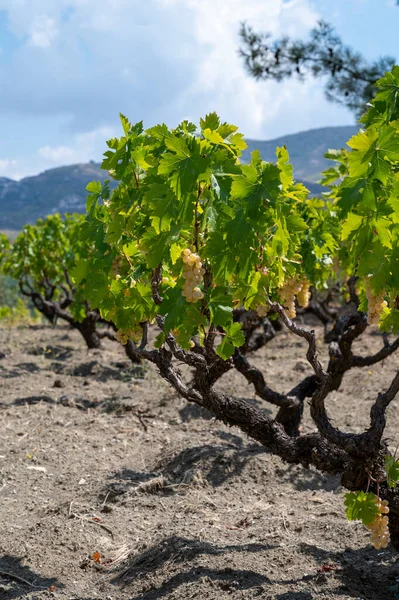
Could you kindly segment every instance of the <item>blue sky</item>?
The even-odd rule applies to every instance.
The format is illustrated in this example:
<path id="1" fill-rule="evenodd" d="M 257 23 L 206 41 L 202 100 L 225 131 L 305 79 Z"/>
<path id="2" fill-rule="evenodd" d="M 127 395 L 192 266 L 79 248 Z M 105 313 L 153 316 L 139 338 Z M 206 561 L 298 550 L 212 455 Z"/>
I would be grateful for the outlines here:
<path id="1" fill-rule="evenodd" d="M 120 134 L 118 115 L 122 111 L 133 121 L 143 120 L 148 127 L 163 121 L 172 126 L 186 118 L 196 121 L 207 112 L 215 110 L 226 120 L 237 124 L 248 138 L 269 139 L 314 127 L 353 124 L 353 115 L 346 110 L 325 100 L 321 82 L 308 81 L 305 85 L 293 80 L 280 84 L 273 82 L 256 82 L 247 75 L 237 54 L 239 25 L 244 19 L 256 29 L 302 37 L 322 18 L 332 23 L 345 41 L 371 59 L 386 54 L 399 57 L 398 37 L 399 9 L 393 0 L 217 0 L 0 0 L 0 176 L 19 178 L 61 165 L 100 159 L 108 138 Z"/>

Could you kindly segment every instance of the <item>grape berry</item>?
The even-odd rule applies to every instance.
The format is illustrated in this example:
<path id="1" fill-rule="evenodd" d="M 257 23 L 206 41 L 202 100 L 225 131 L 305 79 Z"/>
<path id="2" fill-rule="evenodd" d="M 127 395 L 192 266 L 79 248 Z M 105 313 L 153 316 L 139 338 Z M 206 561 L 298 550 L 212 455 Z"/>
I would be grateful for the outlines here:
<path id="1" fill-rule="evenodd" d="M 388 305 L 384 298 L 384 294 L 383 292 L 375 296 L 370 289 L 369 283 L 367 280 L 366 287 L 366 293 L 368 304 L 368 324 L 370 325 L 379 323 L 381 315 L 383 311 Z"/>
<path id="2" fill-rule="evenodd" d="M 204 297 L 204 295 L 199 286 L 201 285 L 205 271 L 200 257 L 197 253 L 193 253 L 190 249 L 186 248 L 182 253 L 183 263 L 184 261 L 183 272 L 183 278 L 185 281 L 182 294 L 185 298 L 187 302 L 195 303 Z"/>
<path id="3" fill-rule="evenodd" d="M 140 338 L 142 333 L 140 326 L 124 331 L 120 330 L 118 330 L 115 336 L 116 340 L 122 344 L 122 345 L 126 345 L 129 339 L 136 341 L 135 342 L 139 341 Z"/>
<path id="4" fill-rule="evenodd" d="M 306 279 L 300 280 L 294 277 L 287 280 L 279 290 L 280 297 L 287 316 L 291 319 L 296 318 L 295 296 L 297 296 L 299 306 L 305 308 L 308 306 L 310 297 L 309 283 Z"/>
<path id="5" fill-rule="evenodd" d="M 379 549 L 387 547 L 390 539 L 388 525 L 389 520 L 387 515 L 389 512 L 388 502 L 385 500 L 381 501 L 378 497 L 377 505 L 379 512 L 374 518 L 372 522 L 368 527 L 372 534 L 371 542 L 375 549 L 379 550 Z"/>

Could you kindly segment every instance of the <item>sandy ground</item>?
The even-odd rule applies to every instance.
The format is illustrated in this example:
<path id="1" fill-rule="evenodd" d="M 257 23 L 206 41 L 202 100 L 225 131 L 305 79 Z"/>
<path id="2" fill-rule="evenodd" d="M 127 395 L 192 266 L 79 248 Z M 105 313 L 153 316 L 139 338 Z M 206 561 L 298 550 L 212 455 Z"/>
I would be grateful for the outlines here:
<path id="1" fill-rule="evenodd" d="M 228 428 L 181 400 L 149 365 L 132 367 L 119 346 L 106 340 L 104 350 L 87 351 L 78 333 L 62 328 L 43 327 L 0 330 L 0 401 L 0 600 L 55 598 L 65 600 L 253 599 L 271 600 L 352 599 L 382 600 L 399 599 L 399 565 L 394 550 L 375 551 L 369 543 L 369 534 L 362 525 L 346 521 L 339 479 L 294 466 L 287 466 L 235 429 Z M 330 397 L 327 404 L 336 424 L 351 432 L 367 426 L 369 409 L 377 393 L 386 387 L 398 365 L 398 355 L 369 370 L 357 370 L 347 374 L 341 390 Z M 269 385 L 286 392 L 309 371 L 302 342 L 285 332 L 250 359 L 265 371 Z M 219 384 L 228 393 L 247 398 L 269 411 L 239 374 L 228 373 Z M 390 406 L 387 434 L 393 447 L 399 442 L 398 400 Z M 377 350 L 383 343 L 375 331 L 357 345 L 363 354 Z M 304 431 L 314 429 L 306 409 Z"/>

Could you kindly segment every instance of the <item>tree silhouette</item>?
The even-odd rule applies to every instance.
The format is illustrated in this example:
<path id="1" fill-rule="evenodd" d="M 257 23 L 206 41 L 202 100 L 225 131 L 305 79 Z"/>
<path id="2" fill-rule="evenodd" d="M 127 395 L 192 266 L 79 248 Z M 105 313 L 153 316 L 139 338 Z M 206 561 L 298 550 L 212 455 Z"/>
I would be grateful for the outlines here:
<path id="1" fill-rule="evenodd" d="M 311 32 L 307 41 L 293 40 L 286 36 L 274 41 L 271 33 L 258 33 L 245 23 L 241 25 L 240 35 L 242 42 L 239 52 L 243 58 L 248 72 L 256 79 L 282 81 L 293 76 L 303 80 L 310 76 L 317 78 L 326 78 L 325 91 L 328 100 L 344 105 L 359 117 L 365 110 L 367 104 L 374 97 L 374 83 L 393 67 L 395 59 L 388 56 L 381 57 L 370 63 L 359 53 L 343 43 L 330 24 L 324 21 L 319 21 L 317 26 Z"/>

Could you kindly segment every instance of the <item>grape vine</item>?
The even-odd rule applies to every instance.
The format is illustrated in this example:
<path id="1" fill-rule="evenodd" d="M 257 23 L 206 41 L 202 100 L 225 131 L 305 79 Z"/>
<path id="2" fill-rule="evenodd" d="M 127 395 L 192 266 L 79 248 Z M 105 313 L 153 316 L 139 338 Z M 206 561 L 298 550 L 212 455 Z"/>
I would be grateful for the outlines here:
<path id="1" fill-rule="evenodd" d="M 87 259 L 82 260 L 77 272 L 91 306 L 100 310 L 103 317 L 114 321 L 121 335 L 163 316 L 165 335 L 172 331 L 183 349 L 189 349 L 195 336 L 203 343 L 216 327 L 221 335 L 215 353 L 227 360 L 244 341 L 241 324 L 233 319 L 234 307 L 241 306 L 248 310 L 259 309 L 264 315 L 268 303 L 277 300 L 289 282 L 295 281 L 299 300 L 306 305 L 309 293 L 308 280 L 322 287 L 329 276 L 330 254 L 338 242 L 332 233 L 337 226 L 334 210 L 319 210 L 327 205 L 319 199 L 309 199 L 307 189 L 294 181 L 287 151 L 284 147 L 277 149 L 276 165 L 263 162 L 258 152 L 254 151 L 250 165 L 240 164 L 239 157 L 246 144 L 235 126 L 223 122 L 214 112 L 200 121 L 199 127 L 184 121 L 173 131 L 162 125 L 144 131 L 141 122 L 133 126 L 121 115 L 124 134 L 122 138 L 109 141 L 103 165 L 120 184 L 110 197 L 109 184 L 91 183 L 88 187 L 88 215 L 82 235 L 93 239 L 97 248 L 87 268 Z"/>
<path id="2" fill-rule="evenodd" d="M 385 480 L 389 488 L 395 488 L 399 481 L 399 462 L 391 455 L 385 456 L 385 472 L 384 479 L 374 480 L 377 485 L 377 493 L 360 491 L 361 492 L 350 492 L 345 495 L 346 515 L 349 520 L 360 520 L 371 531 L 371 542 L 376 550 L 387 548 L 390 540 L 389 525 L 389 509 L 388 500 L 382 499 L 379 495 L 380 484 Z"/>
<path id="3" fill-rule="evenodd" d="M 378 324 L 382 332 L 399 332 L 399 81 L 399 66 L 378 82 L 375 99 L 362 121 L 364 128 L 348 142 L 349 150 L 329 151 L 328 155 L 336 164 L 326 172 L 324 180 L 331 190 L 321 198 L 310 198 L 305 186 L 295 182 L 286 147 L 277 148 L 275 163 L 265 163 L 257 151 L 252 153 L 250 165 L 239 161 L 245 142 L 235 126 L 222 122 L 214 112 L 206 116 L 198 125 L 185 121 L 172 130 L 163 124 L 145 130 L 142 123 L 132 124 L 121 114 L 123 136 L 110 140 L 102 165 L 119 184 L 111 194 L 108 182 L 88 184 L 87 217 L 81 229 L 81 239 L 90 239 L 94 251 L 79 260 L 73 274 L 92 308 L 115 323 L 121 343 L 133 343 L 139 356 L 154 363 L 163 377 L 187 400 L 203 406 L 225 422 L 237 426 L 287 461 L 342 475 L 343 484 L 351 491 L 346 499 L 348 518 L 359 518 L 371 528 L 375 546 L 382 548 L 388 543 L 387 526 L 393 544 L 399 549 L 399 502 L 389 484 L 396 479 L 387 469 L 384 481 L 371 481 L 370 469 L 379 471 L 386 444 L 383 439 L 387 409 L 399 390 L 399 374 L 395 375 L 386 390 L 377 396 L 370 412 L 370 426 L 362 433 L 343 432 L 332 423 L 325 404 L 328 394 L 338 389 L 347 370 L 375 364 L 392 354 L 399 346 L 399 338 L 391 343 L 385 336 L 383 348 L 372 356 L 355 355 L 352 345 L 370 325 Z M 308 344 L 306 356 L 314 372 L 288 393 L 271 390 L 260 371 L 249 364 L 243 353 L 245 321 L 267 318 L 281 321 L 288 330 Z M 326 366 L 319 359 L 315 332 L 294 322 L 298 306 L 308 307 L 311 294 L 344 281 L 353 310 L 336 320 Z M 258 395 L 279 408 L 275 419 L 243 400 L 221 393 L 213 386 L 219 376 L 234 367 L 252 383 Z M 301 434 L 299 426 L 306 398 L 310 398 L 310 412 L 318 433 Z M 191 367 L 189 382 L 175 365 L 180 361 Z M 154 345 L 149 343 L 148 329 L 153 323 L 158 329 Z"/>

